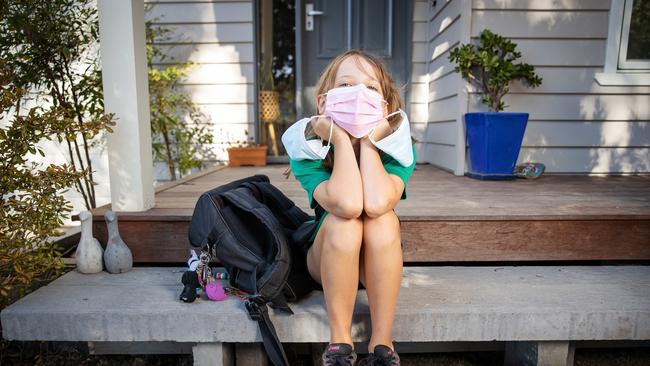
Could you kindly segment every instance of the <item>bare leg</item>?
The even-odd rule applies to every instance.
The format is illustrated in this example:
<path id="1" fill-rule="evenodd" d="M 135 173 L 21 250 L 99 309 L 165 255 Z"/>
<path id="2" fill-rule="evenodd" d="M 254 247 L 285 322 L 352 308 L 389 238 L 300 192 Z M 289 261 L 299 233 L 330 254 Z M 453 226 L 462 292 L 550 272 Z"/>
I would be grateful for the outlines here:
<path id="1" fill-rule="evenodd" d="M 307 264 L 309 272 L 316 281 L 322 284 L 325 298 L 330 326 L 330 343 L 348 343 L 354 347 L 351 335 L 351 329 L 352 317 L 358 288 L 359 266 L 359 259 L 363 228 L 362 218 L 346 219 L 328 212 L 307 254 Z"/>
<path id="2" fill-rule="evenodd" d="M 392 331 L 396 305 L 402 280 L 403 262 L 400 234 L 399 220 L 392 209 L 382 216 L 371 218 L 366 215 L 362 215 L 363 221 L 363 241 L 360 258 L 360 279 L 367 292 L 371 316 L 372 334 L 368 346 L 368 352 L 374 351 L 374 347 L 379 344 L 384 344 L 394 350 L 392 339 Z"/>

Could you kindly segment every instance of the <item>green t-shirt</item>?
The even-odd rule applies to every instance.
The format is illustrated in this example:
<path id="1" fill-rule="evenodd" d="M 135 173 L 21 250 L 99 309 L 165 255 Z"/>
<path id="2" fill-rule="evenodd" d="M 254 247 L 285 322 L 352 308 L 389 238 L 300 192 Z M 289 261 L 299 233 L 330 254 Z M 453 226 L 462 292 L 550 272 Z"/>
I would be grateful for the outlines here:
<path id="1" fill-rule="evenodd" d="M 307 193 L 309 205 L 312 209 L 316 209 L 317 205 L 320 206 L 317 201 L 313 199 L 313 192 L 318 185 L 331 177 L 331 169 L 328 169 L 323 166 L 323 160 L 296 160 L 290 159 L 290 167 L 293 174 Z M 414 145 L 412 143 L 412 149 L 414 158 L 411 166 L 403 166 L 391 156 L 379 150 L 381 161 L 387 173 L 399 176 L 404 181 L 404 188 L 400 200 L 407 199 L 407 184 L 416 164 L 416 154 Z M 320 218 L 316 229 L 310 239 L 310 243 L 314 238 L 327 212 L 325 212 Z M 334 145 L 330 145 L 332 150 L 334 150 Z"/>

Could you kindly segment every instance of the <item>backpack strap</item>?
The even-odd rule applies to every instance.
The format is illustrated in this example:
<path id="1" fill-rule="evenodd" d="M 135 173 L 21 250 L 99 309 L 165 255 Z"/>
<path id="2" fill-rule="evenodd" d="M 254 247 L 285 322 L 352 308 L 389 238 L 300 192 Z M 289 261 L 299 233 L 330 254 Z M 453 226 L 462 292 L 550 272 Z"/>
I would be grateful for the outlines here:
<path id="1" fill-rule="evenodd" d="M 264 347 L 268 357 L 274 366 L 289 366 L 289 363 L 281 343 L 271 319 L 268 314 L 268 309 L 265 300 L 257 296 L 253 296 L 245 300 L 245 305 L 252 319 L 257 321 L 263 340 Z"/>

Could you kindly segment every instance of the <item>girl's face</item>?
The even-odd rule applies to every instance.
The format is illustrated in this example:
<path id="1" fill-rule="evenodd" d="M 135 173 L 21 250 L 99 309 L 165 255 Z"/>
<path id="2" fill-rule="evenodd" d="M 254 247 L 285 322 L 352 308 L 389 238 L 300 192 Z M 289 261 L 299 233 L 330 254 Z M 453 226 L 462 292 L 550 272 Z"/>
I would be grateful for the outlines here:
<path id="1" fill-rule="evenodd" d="M 362 57 L 354 56 L 350 56 L 341 62 L 337 71 L 333 88 L 352 86 L 362 83 L 368 88 L 378 93 L 383 97 L 384 97 L 380 83 L 373 67 L 369 62 Z M 322 95 L 320 102 L 322 106 L 321 111 L 323 110 L 326 96 Z M 387 114 L 387 106 L 384 102 L 384 114 Z"/>

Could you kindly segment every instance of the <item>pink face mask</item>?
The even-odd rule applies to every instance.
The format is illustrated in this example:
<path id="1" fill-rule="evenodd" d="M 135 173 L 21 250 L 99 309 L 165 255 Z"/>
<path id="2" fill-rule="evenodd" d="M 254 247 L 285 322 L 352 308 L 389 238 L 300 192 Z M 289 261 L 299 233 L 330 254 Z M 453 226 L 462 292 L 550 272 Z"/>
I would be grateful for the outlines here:
<path id="1" fill-rule="evenodd" d="M 357 138 L 360 138 L 366 135 L 384 118 L 384 104 L 385 102 L 380 94 L 368 88 L 363 84 L 358 84 L 354 86 L 334 88 L 325 93 L 327 95 L 324 115 L 331 117 L 334 122 L 353 136 Z"/>

